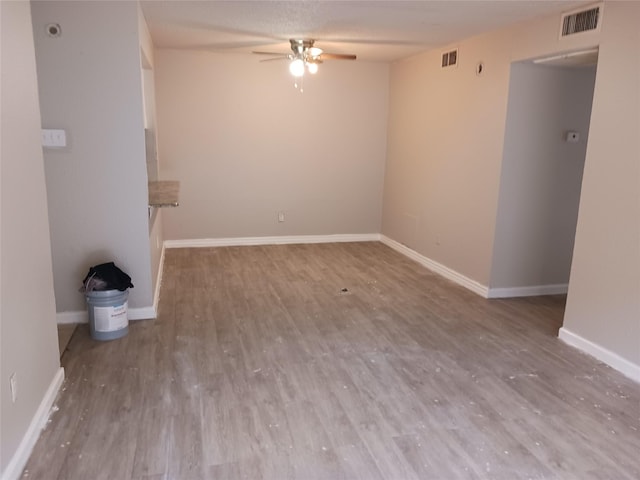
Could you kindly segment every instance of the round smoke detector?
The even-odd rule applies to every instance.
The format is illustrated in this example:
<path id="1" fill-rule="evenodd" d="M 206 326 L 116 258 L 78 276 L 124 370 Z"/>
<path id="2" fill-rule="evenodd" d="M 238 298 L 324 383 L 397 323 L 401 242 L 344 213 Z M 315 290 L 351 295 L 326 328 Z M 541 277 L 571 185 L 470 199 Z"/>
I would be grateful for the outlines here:
<path id="1" fill-rule="evenodd" d="M 48 36 L 53 37 L 60 37 L 61 35 L 61 28 L 59 24 L 55 23 L 49 23 L 51 24 L 47 24 L 45 29 Z"/>

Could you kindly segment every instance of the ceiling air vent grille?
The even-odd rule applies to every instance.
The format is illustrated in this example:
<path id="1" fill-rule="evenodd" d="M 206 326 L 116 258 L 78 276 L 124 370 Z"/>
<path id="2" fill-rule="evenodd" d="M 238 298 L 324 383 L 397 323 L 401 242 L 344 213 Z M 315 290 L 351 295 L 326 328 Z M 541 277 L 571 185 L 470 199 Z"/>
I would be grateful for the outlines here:
<path id="1" fill-rule="evenodd" d="M 442 54 L 442 61 L 441 65 L 443 68 L 457 65 L 458 54 L 458 50 L 456 49 Z"/>
<path id="2" fill-rule="evenodd" d="M 599 29 L 601 18 L 601 12 L 602 6 L 599 5 L 589 9 L 565 14 L 562 16 L 561 37 L 564 37 L 579 33 L 593 31 Z"/>

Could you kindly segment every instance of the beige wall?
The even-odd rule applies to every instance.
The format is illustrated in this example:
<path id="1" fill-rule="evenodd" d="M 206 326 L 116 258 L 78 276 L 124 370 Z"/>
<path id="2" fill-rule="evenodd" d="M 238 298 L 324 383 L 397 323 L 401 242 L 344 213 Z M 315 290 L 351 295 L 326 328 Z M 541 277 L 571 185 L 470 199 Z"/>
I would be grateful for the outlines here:
<path id="1" fill-rule="evenodd" d="M 439 51 L 427 53 L 393 65 L 391 72 L 390 115 L 382 233 L 484 285 L 489 285 L 506 117 L 510 62 L 600 45 L 588 150 L 585 165 L 567 308 L 564 327 L 595 347 L 590 351 L 605 358 L 604 348 L 639 368 L 640 362 L 640 259 L 639 212 L 638 91 L 640 87 L 638 76 L 638 2 L 605 2 L 602 32 L 577 35 L 567 39 L 558 39 L 559 16 L 552 16 L 459 42 L 459 68 L 445 72 L 439 68 Z M 474 66 L 479 59 L 485 62 L 485 75 L 475 77 Z"/>
<path id="2" fill-rule="evenodd" d="M 509 74 L 509 55 L 510 35 L 502 33 L 495 33 L 459 42 L 459 66 L 441 69 L 440 50 L 427 53 L 393 65 L 391 79 L 389 130 L 382 233 L 420 253 L 484 285 L 488 284 L 502 154 Z M 483 76 L 475 76 L 475 64 L 482 59 L 485 66 Z"/>
<path id="3" fill-rule="evenodd" d="M 617 2 L 606 5 L 593 106 L 590 135 L 585 166 L 566 313 L 563 329 L 594 343 L 635 364 L 640 378 L 640 36 L 640 2 Z"/>
<path id="4" fill-rule="evenodd" d="M 540 287 L 568 284 L 574 241 L 595 79 L 595 67 L 565 68 L 534 65 L 530 62 L 513 63 L 511 68 L 509 96 L 497 218 L 490 284 L 491 288 Z M 579 143 L 566 143 L 566 131 L 577 131 L 580 135 Z M 541 288 L 533 288 L 531 293 L 539 292 Z"/>
<path id="5" fill-rule="evenodd" d="M 379 232 L 386 144 L 388 65 L 361 62 L 329 61 L 321 65 L 318 75 L 305 79 L 303 95 L 295 89 L 286 62 L 260 62 L 257 56 L 190 51 L 155 50 L 156 87 L 160 173 L 161 179 L 175 179 L 181 182 L 180 207 L 162 212 L 166 239 L 190 239 L 287 235 L 317 235 Z M 277 223 L 278 211 L 285 212 L 285 223 Z"/>
<path id="6" fill-rule="evenodd" d="M 500 176 L 502 165 L 511 62 L 596 45 L 599 39 L 599 34 L 578 35 L 564 40 L 558 40 L 559 14 L 463 40 L 449 47 L 459 47 L 459 65 L 455 68 L 442 69 L 440 64 L 442 48 L 393 64 L 391 71 L 390 108 L 382 233 L 427 257 L 485 286 L 489 286 L 490 280 Z M 481 77 L 475 74 L 476 64 L 482 60 L 485 69 Z"/>
<path id="7" fill-rule="evenodd" d="M 113 261 L 133 278 L 134 288 L 130 291 L 129 308 L 151 307 L 153 297 L 152 288 L 147 207 L 148 203 L 145 149 L 138 5 L 134 2 L 69 2 L 47 1 L 32 4 L 42 123 L 45 128 L 65 128 L 68 138 L 68 147 L 59 150 L 47 149 L 44 154 L 52 245 L 56 304 L 58 312 L 85 310 L 85 301 L 78 289 L 89 267 L 107 261 Z M 44 26 L 53 21 L 60 23 L 63 32 L 60 38 L 51 38 L 46 35 Z"/>
<path id="8" fill-rule="evenodd" d="M 1 178 L 0 331 L 0 476 L 5 477 L 9 463 L 26 433 L 46 392 L 59 370 L 57 335 L 55 324 L 55 307 L 42 149 L 40 145 L 40 118 L 30 11 L 29 2 L 0 2 L 1 30 Z M 16 403 L 12 402 L 9 386 L 10 374 L 17 373 L 18 393 Z M 20 468 L 12 463 L 14 469 Z"/>

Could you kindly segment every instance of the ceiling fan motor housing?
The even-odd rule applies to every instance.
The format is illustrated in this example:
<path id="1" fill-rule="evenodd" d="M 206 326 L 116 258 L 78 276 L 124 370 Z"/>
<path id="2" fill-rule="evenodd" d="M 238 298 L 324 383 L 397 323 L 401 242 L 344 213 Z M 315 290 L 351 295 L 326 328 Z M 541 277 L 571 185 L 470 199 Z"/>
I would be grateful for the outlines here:
<path id="1" fill-rule="evenodd" d="M 300 39 L 289 39 L 292 53 L 288 54 L 284 54 L 276 52 L 270 52 L 254 51 L 253 53 L 265 55 L 274 55 L 277 57 L 261 61 L 267 61 L 279 59 L 299 60 L 303 62 L 307 65 L 323 63 L 324 59 L 338 59 L 355 60 L 357 55 L 349 54 L 344 54 L 326 53 L 320 48 L 315 46 L 315 39 L 304 38 Z"/>
<path id="2" fill-rule="evenodd" d="M 313 47 L 315 40 L 311 39 L 290 39 L 291 48 L 295 52 L 300 54 Z"/>

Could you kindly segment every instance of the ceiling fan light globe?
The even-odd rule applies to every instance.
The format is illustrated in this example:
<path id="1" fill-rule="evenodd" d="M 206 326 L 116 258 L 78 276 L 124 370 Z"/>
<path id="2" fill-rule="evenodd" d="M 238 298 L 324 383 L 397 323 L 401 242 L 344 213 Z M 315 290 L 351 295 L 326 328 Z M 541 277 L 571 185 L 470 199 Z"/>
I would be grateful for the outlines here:
<path id="1" fill-rule="evenodd" d="M 296 77 L 300 77 L 304 75 L 305 65 L 303 60 L 301 59 L 295 59 L 290 63 L 289 68 L 291 74 Z"/>
<path id="2" fill-rule="evenodd" d="M 323 51 L 321 48 L 317 47 L 310 47 L 308 50 L 308 54 L 312 57 L 316 57 L 320 56 L 323 52 Z"/>
<path id="3" fill-rule="evenodd" d="M 318 64 L 316 63 L 307 63 L 307 68 L 310 74 L 316 74 L 318 70 Z"/>

